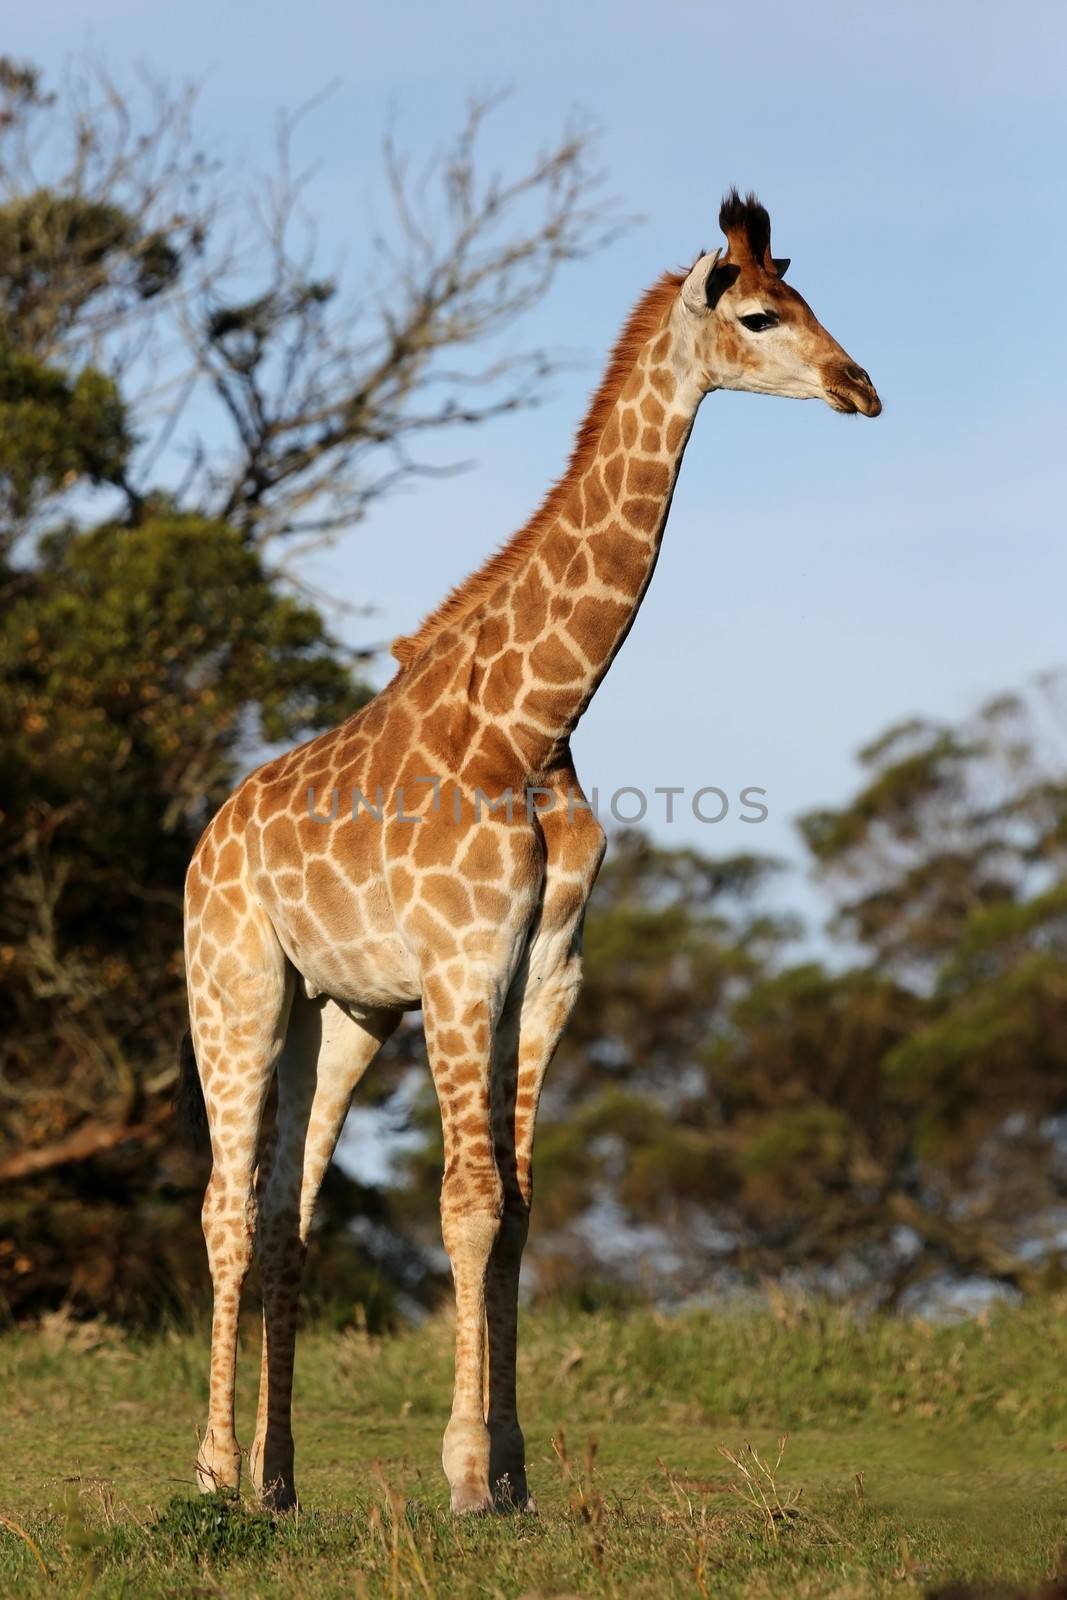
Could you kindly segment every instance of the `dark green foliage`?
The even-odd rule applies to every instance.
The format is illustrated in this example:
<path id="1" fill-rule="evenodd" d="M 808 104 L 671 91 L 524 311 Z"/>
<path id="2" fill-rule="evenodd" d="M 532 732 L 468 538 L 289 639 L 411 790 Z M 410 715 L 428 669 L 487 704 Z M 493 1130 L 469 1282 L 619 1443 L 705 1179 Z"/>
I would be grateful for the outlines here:
<path id="1" fill-rule="evenodd" d="M 157 1558 L 176 1557 L 195 1563 L 205 1562 L 222 1567 L 235 1560 L 263 1558 L 269 1556 L 275 1536 L 274 1524 L 269 1516 L 249 1509 L 234 1495 L 222 1492 L 193 1499 L 175 1495 L 148 1530 Z M 117 1548 L 112 1556 L 121 1559 L 123 1552 Z"/>
<path id="2" fill-rule="evenodd" d="M 282 590 L 230 528 L 201 518 L 160 513 L 133 527 L 109 524 L 82 533 L 68 528 L 42 541 L 36 565 L 13 582 L 16 597 L 0 618 L 0 768 L 9 841 L 8 891 L 0 908 L 0 941 L 7 953 L 0 1007 L 6 1044 L 5 1076 L 13 1097 L 5 1109 L 6 1148 L 59 1146 L 87 1120 L 142 1129 L 166 1108 L 184 1016 L 180 915 L 181 880 L 198 831 L 238 778 L 254 740 L 291 738 L 340 720 L 367 697 L 333 649 L 318 613 Z M 8 1190 L 0 1228 L 17 1242 L 17 1254 L 0 1258 L 0 1278 L 13 1308 L 60 1295 L 130 1314 L 179 1300 L 199 1258 L 195 1172 L 179 1151 L 167 1152 L 163 1168 L 121 1148 L 59 1177 L 42 1210 Z M 125 1224 L 110 1238 L 104 1196 L 124 1199 Z M 182 1204 L 168 1208 L 155 1193 L 160 1183 L 177 1183 Z"/>
<path id="3" fill-rule="evenodd" d="M 177 280 L 181 267 L 180 250 L 159 231 L 146 231 L 120 206 L 42 189 L 7 204 L 0 215 L 0 333 L 33 349 L 54 342 L 59 332 L 66 332 L 96 296 L 120 293 L 131 299 L 151 299 Z M 63 298 L 63 312 L 56 322 L 56 299 Z"/>
<path id="4" fill-rule="evenodd" d="M 275 743 L 342 720 L 367 698 L 336 654 L 318 613 L 282 591 L 264 571 L 260 558 L 224 525 L 188 515 L 158 513 L 131 528 L 108 524 L 83 534 L 67 529 L 44 540 L 34 572 L 25 576 L 0 625 L 0 680 L 4 683 L 5 735 L 17 764 L 31 776 L 35 800 L 53 808 L 77 805 L 84 818 L 80 832 L 90 850 L 95 836 L 110 848 L 117 826 L 152 847 L 150 819 L 169 834 L 183 815 L 206 821 L 238 776 L 239 751 L 261 740 Z"/>
<path id="5" fill-rule="evenodd" d="M 41 500 L 86 478 L 93 484 L 120 482 L 131 447 L 123 404 L 114 384 L 100 372 L 86 368 L 71 382 L 64 373 L 18 352 L 0 338 L 0 531 L 23 524 Z"/>

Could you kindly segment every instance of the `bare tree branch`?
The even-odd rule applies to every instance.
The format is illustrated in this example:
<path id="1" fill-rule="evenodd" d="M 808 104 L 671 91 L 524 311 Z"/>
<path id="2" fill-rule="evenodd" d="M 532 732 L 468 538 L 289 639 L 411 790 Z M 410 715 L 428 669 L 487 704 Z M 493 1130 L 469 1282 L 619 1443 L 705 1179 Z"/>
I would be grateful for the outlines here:
<path id="1" fill-rule="evenodd" d="M 505 352 L 493 345 L 548 290 L 561 264 L 584 256 L 614 238 L 621 224 L 590 161 L 593 139 L 588 129 L 572 128 L 519 174 L 507 180 L 479 172 L 484 128 L 500 97 L 475 99 L 455 140 L 414 180 L 391 132 L 384 139 L 384 161 L 393 214 L 392 236 L 372 241 L 380 291 L 373 305 L 346 304 L 335 281 L 315 274 L 313 240 L 298 252 L 293 243 L 303 180 L 291 178 L 291 120 L 280 127 L 276 177 L 263 215 L 269 267 L 260 293 L 235 300 L 213 279 L 182 321 L 200 370 L 230 420 L 238 448 L 225 468 L 210 466 L 208 499 L 257 542 L 313 529 L 328 536 L 360 519 L 373 501 L 403 481 L 431 470 L 406 452 L 405 442 L 418 436 L 471 427 L 536 402 L 557 360 L 541 349 Z M 485 363 L 464 368 L 447 359 L 460 350 L 487 348 Z"/>
<path id="2" fill-rule="evenodd" d="M 150 1115 L 135 1123 L 87 1120 L 65 1137 L 50 1144 L 20 1151 L 0 1161 L 0 1184 L 19 1182 L 65 1166 L 84 1162 L 124 1142 L 142 1142 L 156 1133 L 174 1115 L 169 1104 L 156 1105 Z"/>
<path id="3" fill-rule="evenodd" d="M 315 172 L 294 160 L 295 137 L 322 97 L 279 119 L 273 167 L 258 192 L 223 192 L 220 162 L 209 161 L 193 140 L 194 88 L 174 92 L 147 75 L 131 96 L 98 67 L 70 69 L 60 97 L 45 95 L 34 72 L 0 58 L 0 343 L 72 372 L 96 366 L 118 384 L 139 428 L 128 463 L 99 479 L 121 491 L 133 522 L 160 496 L 159 473 L 172 479 L 171 502 L 231 520 L 250 542 L 312 534 L 323 540 L 358 522 L 374 502 L 401 484 L 463 465 L 424 459 L 414 445 L 534 405 L 561 359 L 538 346 L 516 348 L 505 336 L 550 288 L 562 264 L 582 258 L 614 239 L 624 224 L 594 163 L 595 133 L 578 121 L 509 174 L 492 169 L 486 130 L 504 95 L 472 98 L 457 134 L 417 170 L 390 125 L 380 151 L 389 210 L 387 226 L 369 229 L 354 291 L 316 265 L 320 250 L 307 200 Z"/>

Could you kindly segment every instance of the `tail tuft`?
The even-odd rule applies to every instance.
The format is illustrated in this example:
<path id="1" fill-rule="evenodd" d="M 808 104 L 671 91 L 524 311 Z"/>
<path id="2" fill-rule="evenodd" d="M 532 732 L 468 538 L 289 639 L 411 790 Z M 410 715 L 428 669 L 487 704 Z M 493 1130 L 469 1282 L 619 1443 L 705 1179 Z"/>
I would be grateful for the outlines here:
<path id="1" fill-rule="evenodd" d="M 210 1142 L 206 1106 L 198 1070 L 191 1032 L 186 1030 L 179 1047 L 179 1075 L 174 1104 L 178 1127 L 181 1135 L 190 1148 L 201 1154 L 210 1148 Z"/>

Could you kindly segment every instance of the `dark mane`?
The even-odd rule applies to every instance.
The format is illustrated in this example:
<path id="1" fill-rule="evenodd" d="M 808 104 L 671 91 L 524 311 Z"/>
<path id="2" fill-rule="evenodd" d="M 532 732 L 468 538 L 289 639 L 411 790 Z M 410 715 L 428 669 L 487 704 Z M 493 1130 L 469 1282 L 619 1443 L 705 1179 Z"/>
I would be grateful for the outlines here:
<path id="1" fill-rule="evenodd" d="M 663 325 L 686 274 L 667 272 L 642 297 L 632 311 L 614 347 L 605 372 L 582 422 L 565 472 L 526 525 L 490 557 L 484 565 L 455 588 L 412 634 L 396 639 L 391 652 L 403 667 L 421 653 L 433 638 L 449 624 L 470 613 L 504 579 L 516 571 L 529 554 L 540 535 L 561 510 L 575 484 L 581 479 L 594 457 L 605 425 L 644 345 Z"/>
<path id="2" fill-rule="evenodd" d="M 747 240 L 749 249 L 755 261 L 761 264 L 768 255 L 770 247 L 770 219 L 766 209 L 752 192 L 742 198 L 735 186 L 724 197 L 719 215 L 719 225 L 725 235 L 742 233 Z"/>

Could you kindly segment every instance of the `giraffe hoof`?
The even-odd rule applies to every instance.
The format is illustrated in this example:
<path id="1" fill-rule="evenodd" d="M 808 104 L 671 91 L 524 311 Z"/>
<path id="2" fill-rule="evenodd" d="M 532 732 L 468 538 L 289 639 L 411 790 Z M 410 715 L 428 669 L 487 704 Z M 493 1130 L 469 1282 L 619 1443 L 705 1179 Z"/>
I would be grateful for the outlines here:
<path id="1" fill-rule="evenodd" d="M 483 1422 L 459 1418 L 450 1420 L 445 1432 L 442 1449 L 442 1465 L 451 1489 L 451 1509 L 455 1515 L 482 1514 L 493 1511 L 493 1499 L 489 1485 L 490 1444 L 488 1430 Z"/>
<path id="2" fill-rule="evenodd" d="M 537 1515 L 537 1504 L 529 1492 L 524 1471 L 512 1478 L 507 1472 L 497 1478 L 494 1483 L 493 1498 L 496 1511 L 501 1514 L 518 1513 Z"/>
<path id="3" fill-rule="evenodd" d="M 494 1502 L 487 1488 L 464 1484 L 457 1484 L 451 1488 L 451 1512 L 457 1516 L 484 1515 L 494 1511 Z"/>
<path id="4" fill-rule="evenodd" d="M 274 1512 L 283 1512 L 296 1508 L 298 1501 L 294 1480 L 292 1450 L 282 1453 L 282 1464 L 278 1463 L 277 1454 L 273 1463 L 265 1457 L 265 1446 L 258 1440 L 253 1444 L 249 1460 L 250 1474 L 259 1502 L 264 1509 Z"/>
<path id="5" fill-rule="evenodd" d="M 196 1463 L 196 1477 L 199 1490 L 204 1494 L 238 1490 L 240 1486 L 242 1455 L 240 1448 L 235 1441 L 230 1444 L 216 1442 L 213 1430 L 208 1430 L 200 1446 Z"/>
<path id="6" fill-rule="evenodd" d="M 489 1474 L 496 1508 L 501 1513 L 526 1510 L 530 1499 L 527 1483 L 525 1442 L 521 1428 L 514 1422 L 490 1424 L 491 1445 Z"/>
<path id="7" fill-rule="evenodd" d="M 274 1481 L 262 1490 L 259 1495 L 260 1503 L 265 1510 L 276 1513 L 283 1513 L 297 1509 L 299 1505 L 295 1484 L 285 1482 L 279 1479 Z"/>

